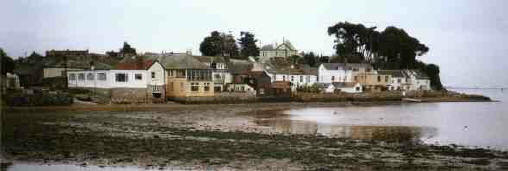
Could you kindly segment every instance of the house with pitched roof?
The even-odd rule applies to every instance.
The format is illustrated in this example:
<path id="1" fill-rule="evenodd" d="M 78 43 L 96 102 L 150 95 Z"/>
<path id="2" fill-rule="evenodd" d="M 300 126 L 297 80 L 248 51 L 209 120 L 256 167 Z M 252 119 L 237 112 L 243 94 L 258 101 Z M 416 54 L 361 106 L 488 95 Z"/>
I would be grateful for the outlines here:
<path id="1" fill-rule="evenodd" d="M 287 58 L 294 55 L 299 55 L 297 49 L 292 45 L 290 41 L 284 39 L 282 44 L 268 45 L 266 45 L 260 48 L 260 52 L 259 61 L 264 63 L 272 58 Z"/>
<path id="2" fill-rule="evenodd" d="M 379 74 L 370 64 L 364 63 L 322 63 L 319 68 L 319 83 L 332 83 L 336 82 L 347 83 L 360 83 L 363 91 L 382 91 L 386 90 L 390 82 L 390 75 Z"/>
<path id="3" fill-rule="evenodd" d="M 180 55 L 164 56 L 157 59 L 165 70 L 165 84 L 166 82 L 165 91 L 165 97 L 171 99 L 184 99 L 188 97 L 205 97 L 214 95 L 214 84 L 212 78 L 212 69 L 208 66 L 192 56 L 187 54 L 178 54 Z"/>
<path id="4" fill-rule="evenodd" d="M 420 71 L 416 70 L 379 70 L 378 73 L 386 74 L 391 76 L 391 81 L 389 85 L 388 89 L 394 91 L 406 91 L 431 90 L 429 77 L 424 73 Z"/>

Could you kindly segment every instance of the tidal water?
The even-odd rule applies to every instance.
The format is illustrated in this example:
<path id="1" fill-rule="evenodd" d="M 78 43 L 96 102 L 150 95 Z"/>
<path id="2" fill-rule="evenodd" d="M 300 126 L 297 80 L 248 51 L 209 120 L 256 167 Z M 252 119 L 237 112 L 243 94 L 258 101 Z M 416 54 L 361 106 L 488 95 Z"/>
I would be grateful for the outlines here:
<path id="1" fill-rule="evenodd" d="M 408 103 L 392 105 L 370 106 L 326 107 L 316 107 L 293 109 L 285 111 L 286 117 L 272 120 L 260 120 L 258 124 L 272 127 L 282 132 L 291 133 L 316 134 L 344 138 L 366 140 L 376 140 L 401 142 L 406 141 L 420 141 L 428 144 L 445 145 L 453 144 L 471 147 L 492 148 L 502 150 L 508 150 L 508 90 L 494 89 L 456 89 L 455 91 L 488 96 L 499 102 L 453 102 L 431 103 Z"/>

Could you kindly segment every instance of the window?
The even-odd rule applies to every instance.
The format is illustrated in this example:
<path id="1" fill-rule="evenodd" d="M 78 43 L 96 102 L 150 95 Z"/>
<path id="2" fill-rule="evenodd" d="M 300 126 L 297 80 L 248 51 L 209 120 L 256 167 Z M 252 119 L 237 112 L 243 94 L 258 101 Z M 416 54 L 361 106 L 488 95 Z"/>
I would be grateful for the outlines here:
<path id="1" fill-rule="evenodd" d="M 74 74 L 69 74 L 69 80 L 75 80 L 76 79 L 76 75 Z"/>
<path id="2" fill-rule="evenodd" d="M 117 82 L 127 82 L 128 80 L 128 74 L 124 73 L 117 73 L 115 76 L 116 83 Z"/>
<path id="3" fill-rule="evenodd" d="M 210 83 L 204 83 L 204 91 L 209 91 L 210 89 Z"/>
<path id="4" fill-rule="evenodd" d="M 169 86 L 169 91 L 173 91 L 174 85 L 174 83 L 172 81 Z"/>
<path id="5" fill-rule="evenodd" d="M 106 79 L 106 74 L 104 73 L 98 73 L 97 75 L 97 79 L 100 80 L 106 80 L 107 78 Z"/>
<path id="6" fill-rule="evenodd" d="M 79 73 L 78 76 L 78 80 L 84 80 L 85 78 L 85 74 L 83 73 Z"/>
<path id="7" fill-rule="evenodd" d="M 199 87 L 199 83 L 191 83 L 191 91 L 198 91 Z"/>
<path id="8" fill-rule="evenodd" d="M 331 79 L 332 83 L 335 79 L 335 76 L 332 76 Z"/>
<path id="9" fill-rule="evenodd" d="M 94 80 L 94 74 L 90 73 L 88 73 L 87 76 L 87 80 Z"/>
<path id="10" fill-rule="evenodd" d="M 359 76 L 354 76 L 354 81 L 355 81 L 359 80 L 356 78 Z"/>
<path id="11" fill-rule="evenodd" d="M 367 68 L 366 71 L 367 72 L 371 72 L 371 68 Z"/>
<path id="12" fill-rule="evenodd" d="M 155 78 L 155 72 L 151 72 L 151 78 Z"/>
<path id="13" fill-rule="evenodd" d="M 357 68 L 352 68 L 354 69 L 352 70 L 356 72 L 360 70 Z"/>
<path id="14" fill-rule="evenodd" d="M 300 82 L 303 82 L 304 78 L 303 80 L 303 76 L 300 76 Z"/>
<path id="15" fill-rule="evenodd" d="M 142 80 L 142 74 L 138 74 L 140 73 L 136 74 L 135 75 L 135 80 Z"/>
<path id="16" fill-rule="evenodd" d="M 291 82 L 295 81 L 294 80 L 294 76 L 291 76 Z"/>
<path id="17" fill-rule="evenodd" d="M 283 76 L 283 81 L 285 81 L 285 76 Z"/>
<path id="18" fill-rule="evenodd" d="M 396 80 L 398 81 L 396 82 L 401 83 L 401 79 L 400 78 Z"/>
<path id="19" fill-rule="evenodd" d="M 381 82 L 381 76 L 378 76 L 377 78 L 378 82 Z"/>
<path id="20" fill-rule="evenodd" d="M 385 76 L 385 82 L 388 82 L 389 78 L 388 76 Z"/>

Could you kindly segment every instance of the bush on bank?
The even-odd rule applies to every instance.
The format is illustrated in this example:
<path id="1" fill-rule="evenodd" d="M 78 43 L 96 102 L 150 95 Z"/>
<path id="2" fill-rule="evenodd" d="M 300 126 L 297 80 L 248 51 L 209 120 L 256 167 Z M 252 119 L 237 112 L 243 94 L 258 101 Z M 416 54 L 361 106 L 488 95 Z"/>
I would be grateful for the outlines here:
<path id="1" fill-rule="evenodd" d="M 33 94 L 31 95 L 17 93 L 15 94 L 9 94 L 4 96 L 4 104 L 6 104 L 9 106 L 56 106 L 71 105 L 73 102 L 73 98 L 71 95 L 63 93 L 52 94 L 48 93 Z"/>

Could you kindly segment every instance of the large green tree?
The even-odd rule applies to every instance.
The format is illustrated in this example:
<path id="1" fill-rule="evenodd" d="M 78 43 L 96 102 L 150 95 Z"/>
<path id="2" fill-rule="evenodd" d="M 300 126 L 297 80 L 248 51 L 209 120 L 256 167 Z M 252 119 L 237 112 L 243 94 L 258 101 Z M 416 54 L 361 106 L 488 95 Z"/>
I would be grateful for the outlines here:
<path id="1" fill-rule="evenodd" d="M 131 45 L 126 42 L 124 42 L 123 45 L 124 46 L 120 49 L 120 53 L 126 55 L 136 55 L 136 49 L 131 47 Z"/>
<path id="2" fill-rule="evenodd" d="M 0 48 L 0 53 L 1 67 L 1 71 L 2 75 L 4 75 L 9 72 L 10 73 L 12 73 L 15 67 L 15 64 L 13 59 L 6 54 L 2 48 Z"/>
<path id="3" fill-rule="evenodd" d="M 255 35 L 253 33 L 247 32 L 241 32 L 240 35 L 241 36 L 240 39 L 238 39 L 240 46 L 240 57 L 244 59 L 245 59 L 250 56 L 257 57 L 255 56 L 259 56 L 259 47 L 256 45 L 257 39 L 255 39 Z"/>
<path id="4" fill-rule="evenodd" d="M 316 66 L 317 62 L 318 64 L 318 59 L 314 53 L 315 52 L 310 52 L 308 53 L 304 53 L 303 56 L 303 63 L 308 65 L 312 67 Z"/>
<path id="5" fill-rule="evenodd" d="M 200 45 L 200 52 L 205 56 L 220 56 L 237 57 L 239 56 L 238 45 L 237 46 L 236 41 L 233 36 L 234 35 L 222 33 L 217 31 L 212 31 L 214 32 L 211 32 L 210 36 L 204 38 Z"/>
<path id="6" fill-rule="evenodd" d="M 432 64 L 425 64 L 416 58 L 425 54 L 429 51 L 428 47 L 417 39 L 411 36 L 402 29 L 392 26 L 387 27 L 382 32 L 376 31 L 376 27 L 366 27 L 361 24 L 355 24 L 347 22 L 340 22 L 332 26 L 328 27 L 328 34 L 336 38 L 334 46 L 337 56 L 331 59 L 334 62 L 369 62 L 379 69 L 417 69 L 424 72 L 430 77 L 433 88 L 438 89 L 443 89 L 439 77 L 439 66 Z"/>

